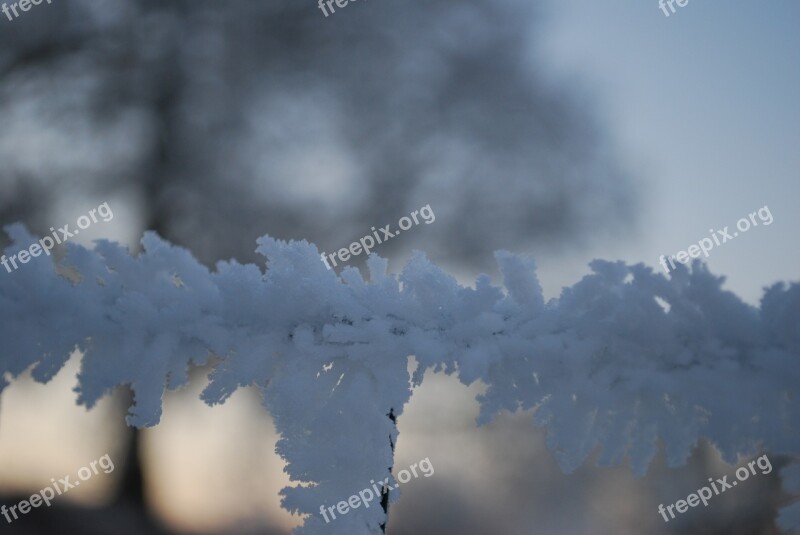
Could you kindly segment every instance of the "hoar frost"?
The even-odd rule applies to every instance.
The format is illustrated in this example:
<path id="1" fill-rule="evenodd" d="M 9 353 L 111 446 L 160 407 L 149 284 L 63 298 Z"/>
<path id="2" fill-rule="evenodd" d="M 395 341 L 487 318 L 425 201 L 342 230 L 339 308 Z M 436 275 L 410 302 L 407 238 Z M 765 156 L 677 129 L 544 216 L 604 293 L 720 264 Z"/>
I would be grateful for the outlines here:
<path id="1" fill-rule="evenodd" d="M 186 384 L 190 365 L 207 365 L 211 354 L 218 356 L 202 399 L 209 404 L 223 403 L 239 386 L 257 386 L 280 434 L 276 451 L 285 459 L 291 479 L 302 484 L 282 490 L 284 508 L 308 516 L 298 534 L 330 533 L 317 513 L 318 506 L 352 494 L 378 473 L 390 474 L 398 431 L 394 423 L 428 369 L 456 374 L 464 384 L 485 382 L 479 422 L 486 423 L 501 411 L 533 410 L 535 424 L 547 427 L 547 443 L 565 472 L 573 471 L 596 449 L 602 464 L 629 462 L 636 474 L 644 474 L 662 440 L 671 466 L 682 465 L 701 436 L 715 444 L 728 462 L 763 451 L 796 456 L 800 451 L 798 386 L 800 382 L 800 284 L 776 284 L 766 290 L 758 309 L 741 301 L 701 264 L 678 268 L 669 279 L 645 266 L 595 260 L 591 274 L 546 303 L 531 260 L 502 251 L 495 255 L 505 286 L 493 286 L 485 274 L 467 288 L 416 252 L 399 276 L 386 274 L 387 262 L 373 254 L 368 260 L 369 283 L 352 266 L 338 275 L 324 266 L 315 245 L 260 238 L 257 251 L 267 258 L 267 268 L 220 261 L 213 272 L 197 262 L 189 252 L 146 232 L 138 257 L 113 242 L 100 241 L 90 250 L 72 243 L 57 270 L 51 257 L 35 257 L 23 271 L 0 275 L 0 331 L 5 347 L 0 356 L 0 388 L 30 367 L 37 382 L 52 379 L 77 347 L 83 354 L 77 389 L 79 403 L 90 407 L 119 385 L 130 385 L 136 397 L 127 420 L 131 426 L 153 426 L 160 420 L 163 391 Z M 352 534 L 380 532 L 387 516 L 381 507 L 362 508 L 342 518 L 336 532 Z M 784 508 L 778 520 L 783 529 L 800 528 L 798 504 Z M 5 227 L 14 242 L 8 249 L 36 240 L 21 225 Z M 798 492 L 796 467 L 784 470 L 787 491 Z M 409 379 L 407 364 L 413 354 L 419 364 Z"/>

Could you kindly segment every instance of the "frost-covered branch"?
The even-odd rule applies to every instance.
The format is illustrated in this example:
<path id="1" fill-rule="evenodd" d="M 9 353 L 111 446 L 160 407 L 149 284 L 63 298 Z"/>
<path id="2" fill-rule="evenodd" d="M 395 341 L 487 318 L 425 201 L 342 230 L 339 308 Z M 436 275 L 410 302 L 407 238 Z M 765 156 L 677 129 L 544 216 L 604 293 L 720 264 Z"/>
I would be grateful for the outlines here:
<path id="1" fill-rule="evenodd" d="M 677 270 L 670 279 L 643 266 L 594 260 L 591 274 L 546 304 L 531 261 L 502 251 L 496 255 L 505 287 L 492 286 L 487 276 L 479 277 L 474 288 L 462 286 L 418 252 L 399 276 L 386 275 L 386 261 L 373 255 L 368 261 L 369 283 L 352 267 L 337 275 L 325 268 L 314 245 L 261 238 L 257 250 L 268 259 L 265 272 L 255 265 L 221 262 L 210 272 L 187 252 L 148 233 L 143 239 L 144 252 L 134 258 L 121 246 L 103 240 L 92 250 L 71 244 L 63 264 L 78 274 L 78 282 L 56 272 L 50 258 L 39 257 L 12 274 L 0 274 L 0 335 L 6 343 L 0 358 L 0 371 L 16 376 L 33 365 L 33 378 L 44 383 L 54 376 L 77 346 L 83 353 L 77 400 L 89 407 L 117 386 L 130 383 L 136 397 L 128 419 L 130 425 L 149 426 L 159 422 L 163 391 L 186 383 L 189 366 L 207 364 L 210 353 L 219 356 L 202 397 L 208 404 L 222 403 L 240 386 L 257 385 L 281 435 L 277 448 L 292 479 L 304 485 L 283 489 L 285 509 L 310 516 L 298 533 L 330 532 L 316 509 L 353 493 L 392 464 L 397 432 L 386 413 L 401 414 L 414 384 L 420 384 L 427 369 L 456 373 L 464 384 L 482 380 L 489 388 L 480 398 L 482 423 L 504 410 L 533 409 L 534 422 L 548 427 L 548 442 L 563 470 L 572 471 L 597 449 L 601 463 L 629 462 L 636 473 L 643 474 L 662 440 L 671 465 L 682 464 L 700 437 L 708 437 L 729 461 L 761 450 L 791 456 L 800 453 L 798 385 L 800 381 L 800 284 L 777 284 L 766 290 L 759 309 L 743 303 L 701 264 Z M 335 528 L 342 533 L 375 533 L 386 520 L 383 509 L 375 507 L 347 514 Z M 15 241 L 26 245 L 35 239 L 19 225 L 7 229 Z M 796 508 L 787 508 L 780 522 L 800 524 Z M 415 355 L 419 365 L 409 382 L 408 356 Z"/>

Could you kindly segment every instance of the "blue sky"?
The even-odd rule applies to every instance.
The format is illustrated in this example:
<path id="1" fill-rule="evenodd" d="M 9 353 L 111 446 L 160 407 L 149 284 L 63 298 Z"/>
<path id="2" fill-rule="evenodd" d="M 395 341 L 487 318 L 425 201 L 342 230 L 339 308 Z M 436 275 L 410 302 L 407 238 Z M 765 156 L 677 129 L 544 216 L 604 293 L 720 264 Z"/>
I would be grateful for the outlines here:
<path id="1" fill-rule="evenodd" d="M 599 238 L 588 248 L 573 255 L 565 270 L 564 258 L 541 259 L 543 285 L 551 295 L 586 271 L 585 263 L 595 256 L 656 265 L 660 254 L 672 254 L 709 235 L 708 230 L 734 226 L 737 220 L 767 204 L 774 218 L 772 226 L 755 228 L 712 251 L 708 262 L 713 272 L 728 276 L 728 287 L 754 303 L 765 285 L 780 280 L 796 279 L 800 256 L 795 230 L 800 228 L 800 216 L 792 204 L 800 195 L 800 110 L 796 100 L 800 94 L 799 45 L 800 3 L 786 1 L 765 3 L 736 1 L 723 3 L 695 0 L 666 18 L 655 0 L 610 2 L 570 0 L 551 4 L 546 11 L 543 56 L 558 77 L 567 77 L 600 105 L 602 123 L 610 129 L 612 141 L 629 164 L 642 194 L 641 218 L 630 236 Z"/>

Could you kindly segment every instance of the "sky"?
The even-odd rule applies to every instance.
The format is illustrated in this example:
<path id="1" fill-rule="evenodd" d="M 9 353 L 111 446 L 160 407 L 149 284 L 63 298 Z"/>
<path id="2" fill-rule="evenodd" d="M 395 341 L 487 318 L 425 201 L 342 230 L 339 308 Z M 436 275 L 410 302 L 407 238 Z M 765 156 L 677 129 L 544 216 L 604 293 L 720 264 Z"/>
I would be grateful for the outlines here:
<path id="1" fill-rule="evenodd" d="M 796 105 L 800 89 L 800 34 L 796 29 L 800 19 L 800 4 L 789 1 L 763 3 L 739 1 L 721 3 L 693 0 L 666 18 L 655 1 L 598 2 L 569 0 L 547 6 L 542 48 L 537 52 L 558 76 L 568 76 L 594 100 L 624 159 L 632 165 L 643 203 L 633 235 L 622 240 L 612 237 L 574 255 L 575 263 L 565 269 L 564 259 L 541 260 L 543 285 L 551 292 L 575 280 L 577 267 L 593 256 L 639 262 L 658 268 L 658 256 L 673 254 L 709 235 L 709 229 L 723 229 L 756 210 L 767 205 L 775 220 L 770 226 L 754 228 L 711 252 L 708 262 L 712 272 L 728 277 L 728 287 L 755 305 L 764 286 L 783 280 L 796 280 L 800 254 L 795 232 L 800 226 L 800 213 L 792 206 L 800 191 L 800 106 Z"/>

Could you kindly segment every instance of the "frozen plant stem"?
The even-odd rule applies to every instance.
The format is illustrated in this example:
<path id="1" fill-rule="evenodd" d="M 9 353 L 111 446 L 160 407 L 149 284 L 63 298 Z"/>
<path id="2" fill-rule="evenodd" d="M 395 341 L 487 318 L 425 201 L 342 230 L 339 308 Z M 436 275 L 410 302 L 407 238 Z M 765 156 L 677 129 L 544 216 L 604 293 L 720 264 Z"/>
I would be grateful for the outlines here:
<path id="1" fill-rule="evenodd" d="M 83 352 L 78 385 L 79 402 L 89 407 L 120 385 L 130 385 L 136 399 L 128 414 L 128 424 L 145 428 L 159 423 L 165 386 L 173 391 L 189 381 L 188 371 L 219 355 L 201 399 L 210 404 L 224 403 L 240 386 L 257 386 L 281 436 L 276 447 L 296 485 L 281 490 L 283 508 L 307 516 L 296 535 L 317 535 L 331 531 L 317 512 L 319 505 L 350 494 L 362 482 L 392 469 L 399 416 L 428 370 L 456 374 L 465 386 L 483 380 L 478 423 L 488 423 L 502 410 L 533 410 L 533 422 L 548 429 L 548 444 L 565 473 L 573 471 L 595 452 L 602 464 L 630 463 L 635 473 L 644 474 L 662 442 L 670 464 L 683 464 L 700 437 L 709 439 L 729 463 L 757 449 L 769 454 L 796 456 L 800 449 L 800 398 L 794 394 L 800 381 L 799 283 L 770 286 L 756 308 L 722 288 L 723 278 L 712 275 L 704 265 L 677 266 L 668 278 L 646 266 L 596 260 L 590 264 L 593 272 L 546 303 L 531 260 L 505 252 L 495 254 L 505 286 L 494 286 L 486 275 L 467 288 L 417 253 L 398 276 L 386 274 L 387 261 L 373 255 L 367 260 L 369 280 L 352 267 L 339 274 L 325 268 L 314 245 L 261 238 L 257 251 L 269 259 L 266 267 L 220 262 L 212 272 L 188 253 L 147 232 L 143 240 L 144 252 L 134 257 L 121 245 L 100 241 L 92 251 L 71 243 L 63 263 L 81 276 L 76 282 L 60 276 L 51 257 L 35 257 L 26 270 L 0 277 L 0 339 L 7 341 L 0 355 L 0 388 L 29 368 L 35 381 L 48 382 L 77 348 Z M 391 489 L 377 490 L 382 507 L 362 507 L 336 520 L 336 534 L 386 533 Z M 20 226 L 5 227 L 15 245 L 36 239 Z M 409 356 L 418 363 L 409 383 Z"/>
<path id="2" fill-rule="evenodd" d="M 389 491 L 387 487 L 382 490 L 381 505 L 385 515 L 385 521 L 380 525 L 382 534 L 386 532 L 386 526 L 388 522 L 389 496 Z M 396 417 L 394 413 L 394 409 L 391 407 L 389 412 L 387 415 L 396 430 L 397 424 Z M 391 434 L 389 438 L 392 455 L 392 459 L 394 459 L 395 445 Z M 391 464 L 388 468 L 390 475 L 393 468 Z"/>

